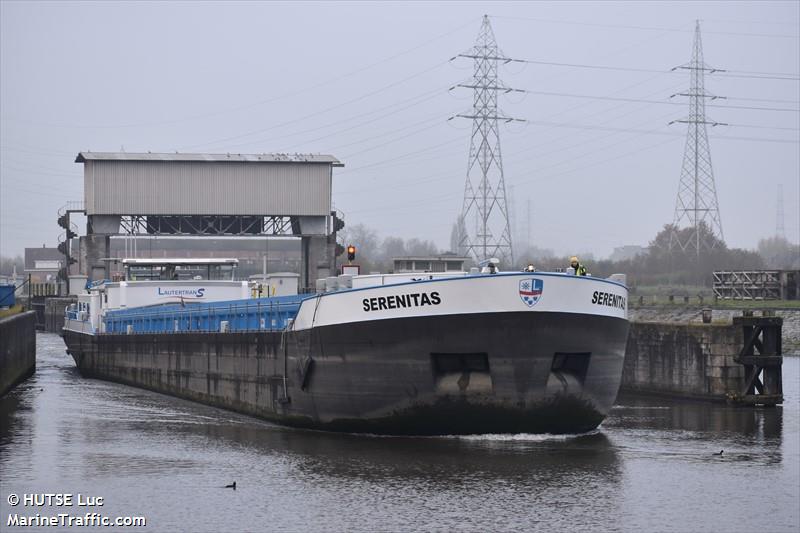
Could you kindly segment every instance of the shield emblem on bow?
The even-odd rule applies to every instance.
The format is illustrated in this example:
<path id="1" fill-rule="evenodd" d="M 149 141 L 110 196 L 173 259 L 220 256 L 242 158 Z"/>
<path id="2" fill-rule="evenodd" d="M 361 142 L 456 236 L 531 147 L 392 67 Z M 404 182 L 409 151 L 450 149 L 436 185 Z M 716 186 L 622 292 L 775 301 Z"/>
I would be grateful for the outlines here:
<path id="1" fill-rule="evenodd" d="M 528 279 L 524 279 L 519 282 L 519 295 L 522 301 L 529 307 L 533 307 L 541 298 L 543 291 L 543 280 L 536 278 L 530 278 Z"/>

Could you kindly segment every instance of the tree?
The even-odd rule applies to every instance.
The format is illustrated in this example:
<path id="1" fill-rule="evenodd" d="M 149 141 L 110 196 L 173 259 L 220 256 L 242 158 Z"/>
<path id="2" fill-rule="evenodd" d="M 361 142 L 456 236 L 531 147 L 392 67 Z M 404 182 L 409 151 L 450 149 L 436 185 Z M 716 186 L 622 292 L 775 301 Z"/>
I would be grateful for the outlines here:
<path id="1" fill-rule="evenodd" d="M 406 241 L 406 251 L 409 256 L 435 256 L 439 254 L 439 250 L 433 242 L 429 241 L 423 241 L 413 238 Z"/>
<path id="2" fill-rule="evenodd" d="M 381 259 L 385 261 L 387 260 L 391 261 L 395 257 L 407 256 L 406 245 L 402 238 L 389 236 L 382 241 Z"/>
<path id="3" fill-rule="evenodd" d="M 785 237 L 776 236 L 768 238 L 761 239 L 758 244 L 758 253 L 763 259 L 767 267 L 773 269 L 791 270 L 800 268 L 800 245 L 796 245 L 789 242 Z"/>
<path id="4" fill-rule="evenodd" d="M 374 270 L 376 261 L 379 254 L 379 240 L 376 232 L 363 224 L 359 224 L 352 226 L 347 226 L 338 232 L 344 247 L 351 244 L 356 247 L 357 251 L 356 259 L 355 263 L 361 265 L 363 272 L 368 272 Z"/>
<path id="5" fill-rule="evenodd" d="M 459 255 L 462 255 L 466 253 L 466 248 L 463 244 L 467 235 L 467 232 L 463 216 L 459 216 L 453 226 L 450 239 L 450 251 Z"/>
<path id="6" fill-rule="evenodd" d="M 14 257 L 0 256 L 0 275 L 5 276 L 11 276 L 15 266 L 17 274 L 21 279 L 24 275 L 24 259 L 19 255 Z"/>

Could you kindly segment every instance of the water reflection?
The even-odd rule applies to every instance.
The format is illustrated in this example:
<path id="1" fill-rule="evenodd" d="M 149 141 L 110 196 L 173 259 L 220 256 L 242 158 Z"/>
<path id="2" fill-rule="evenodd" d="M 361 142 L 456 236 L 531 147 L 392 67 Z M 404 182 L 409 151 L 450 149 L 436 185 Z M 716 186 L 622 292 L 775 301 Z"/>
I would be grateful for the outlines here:
<path id="1" fill-rule="evenodd" d="M 625 433 L 648 433 L 651 439 L 647 450 L 656 453 L 682 456 L 690 460 L 707 461 L 710 455 L 725 450 L 720 460 L 756 461 L 764 465 L 779 464 L 783 459 L 783 426 L 784 410 L 783 406 L 771 407 L 742 407 L 718 403 L 675 401 L 625 395 L 618 398 L 618 404 L 602 427 L 608 430 L 618 430 Z"/>
<path id="2" fill-rule="evenodd" d="M 683 531 L 700 529 L 733 531 L 770 525 L 770 531 L 796 530 L 800 520 L 796 502 L 800 495 L 800 411 L 797 404 L 797 382 L 785 380 L 786 405 L 776 408 L 741 408 L 720 404 L 622 397 L 598 432 L 579 436 L 504 435 L 412 438 L 336 434 L 284 428 L 260 420 L 129 387 L 79 377 L 57 336 L 40 336 L 38 371 L 35 379 L 0 400 L 0 475 L 4 490 L 93 492 L 107 496 L 106 512 L 147 514 L 156 531 L 285 530 L 333 531 L 418 530 L 640 530 Z M 799 366 L 797 360 L 785 362 L 785 376 L 792 377 Z M 235 479 L 239 483 L 236 493 L 221 488 Z M 748 511 L 757 500 L 764 512 L 757 516 Z M 757 499 L 775 487 L 781 487 L 766 502 Z M 0 497 L 0 519 L 9 510 Z"/>
<path id="3" fill-rule="evenodd" d="M 734 433 L 780 444 L 783 421 L 783 407 L 745 407 L 709 402 L 686 402 L 630 396 L 621 396 L 617 401 L 617 405 L 611 420 L 611 425 L 626 425 L 635 424 L 638 428 L 661 429 L 669 429 L 720 434 Z"/>
<path id="4" fill-rule="evenodd" d="M 19 389 L 23 386 L 18 386 L 17 390 L 8 393 L 0 399 L 0 455 L 12 439 L 13 436 L 22 433 L 23 429 L 22 427 L 27 419 L 24 412 L 31 408 L 24 404 L 23 397 Z"/>
<path id="5" fill-rule="evenodd" d="M 610 482 L 618 481 L 620 475 L 619 458 L 609 438 L 602 433 L 566 438 L 555 436 L 532 436 L 511 441 L 500 436 L 460 437 L 433 437 L 421 438 L 344 435 L 266 427 L 231 426 L 215 424 L 195 427 L 185 426 L 175 430 L 189 433 L 199 430 L 207 437 L 247 447 L 255 453 L 280 455 L 294 460 L 301 471 L 347 480 L 366 479 L 374 482 L 394 478 L 402 478 L 409 481 L 446 484 L 466 480 L 490 479 L 519 480 L 537 478 L 542 489 L 554 484 L 570 483 L 570 479 L 584 476 L 588 469 Z"/>

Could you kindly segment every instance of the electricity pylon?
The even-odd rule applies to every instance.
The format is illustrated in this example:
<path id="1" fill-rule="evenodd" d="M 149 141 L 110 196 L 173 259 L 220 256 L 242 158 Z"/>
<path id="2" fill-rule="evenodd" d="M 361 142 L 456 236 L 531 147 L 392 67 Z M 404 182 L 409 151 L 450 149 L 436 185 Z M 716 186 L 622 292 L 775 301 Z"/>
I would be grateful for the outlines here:
<path id="1" fill-rule="evenodd" d="M 719 98 L 705 91 L 704 84 L 705 73 L 723 72 L 704 63 L 699 21 L 696 21 L 693 52 L 691 61 L 672 70 L 685 69 L 690 71 L 690 88 L 688 92 L 672 95 L 689 97 L 689 114 L 687 118 L 670 122 L 689 124 L 671 237 L 669 245 L 670 251 L 676 248 L 683 250 L 694 249 L 699 258 L 702 249 L 711 249 L 724 241 L 707 133 L 707 125 L 716 126 L 724 124 L 708 120 L 705 113 L 705 103 L 707 99 L 713 100 Z M 691 232 L 680 232 L 681 227 L 693 228 Z"/>
<path id="2" fill-rule="evenodd" d="M 463 205 L 460 218 L 466 229 L 459 243 L 459 252 L 472 257 L 477 261 L 498 257 L 509 266 L 513 263 L 513 248 L 500 142 L 499 124 L 520 120 L 504 115 L 498 107 L 498 93 L 521 92 L 507 87 L 498 77 L 498 67 L 514 60 L 505 56 L 497 45 L 488 16 L 484 15 L 482 25 L 475 45 L 468 52 L 455 56 L 474 60 L 473 82 L 454 86 L 473 90 L 473 106 L 470 113 L 455 116 L 472 120 L 472 130 Z"/>

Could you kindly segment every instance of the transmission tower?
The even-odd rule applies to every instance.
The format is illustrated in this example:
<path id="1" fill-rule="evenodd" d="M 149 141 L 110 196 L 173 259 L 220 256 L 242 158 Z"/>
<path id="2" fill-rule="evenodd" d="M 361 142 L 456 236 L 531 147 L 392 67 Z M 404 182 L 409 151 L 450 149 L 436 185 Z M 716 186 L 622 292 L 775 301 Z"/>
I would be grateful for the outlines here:
<path id="1" fill-rule="evenodd" d="M 484 15 L 481 28 L 475 45 L 467 52 L 456 57 L 472 59 L 474 63 L 474 75 L 471 83 L 454 86 L 473 90 L 473 106 L 470 113 L 455 116 L 472 120 L 472 130 L 463 205 L 461 215 L 467 230 L 462 236 L 458 251 L 479 261 L 498 256 L 507 266 L 513 264 L 512 240 L 501 153 L 499 123 L 506 123 L 519 120 L 504 115 L 498 107 L 498 93 L 522 92 L 508 87 L 498 78 L 498 67 L 514 60 L 505 56 L 497 44 L 488 16 Z"/>
<path id="2" fill-rule="evenodd" d="M 705 73 L 724 72 L 709 66 L 704 62 L 699 20 L 696 23 L 692 58 L 689 63 L 672 69 L 685 69 L 690 71 L 690 87 L 688 92 L 672 95 L 689 97 L 689 114 L 687 118 L 670 122 L 688 124 L 688 130 L 677 198 L 672 232 L 669 245 L 670 251 L 677 248 L 685 251 L 693 248 L 699 258 L 702 249 L 711 249 L 724 240 L 718 204 L 707 133 L 707 125 L 716 126 L 724 124 L 708 120 L 705 113 L 705 103 L 707 99 L 713 100 L 719 98 L 705 91 L 704 84 Z M 681 227 L 693 229 L 682 237 L 680 231 Z"/>
<path id="3" fill-rule="evenodd" d="M 784 209 L 783 198 L 783 184 L 778 184 L 777 193 L 777 201 L 776 224 L 776 236 L 785 239 Z"/>

